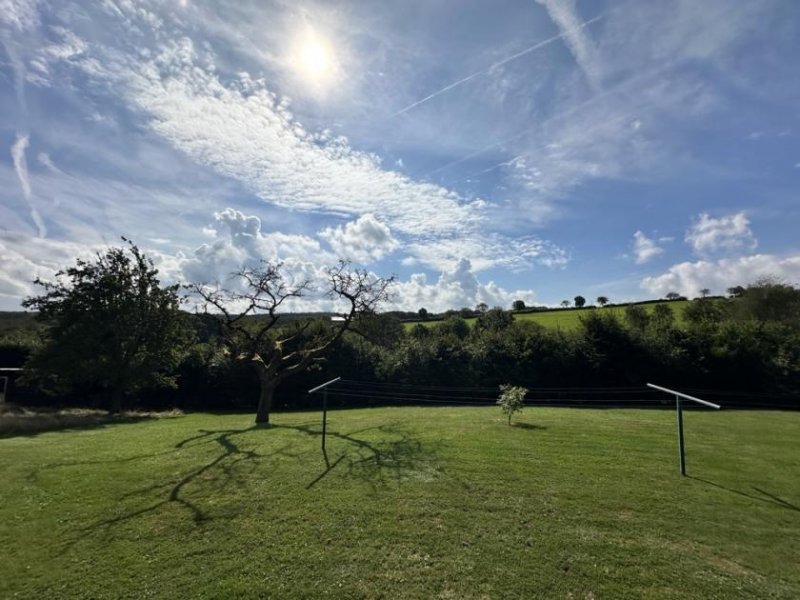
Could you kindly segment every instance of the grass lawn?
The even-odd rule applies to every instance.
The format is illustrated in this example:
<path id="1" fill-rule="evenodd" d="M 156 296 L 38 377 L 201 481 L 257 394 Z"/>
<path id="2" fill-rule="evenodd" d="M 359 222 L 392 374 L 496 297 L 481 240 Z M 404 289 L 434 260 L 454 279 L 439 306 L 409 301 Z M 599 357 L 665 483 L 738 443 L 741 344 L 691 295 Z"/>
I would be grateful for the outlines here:
<path id="1" fill-rule="evenodd" d="M 678 475 L 674 412 L 663 410 L 526 409 L 515 428 L 506 426 L 498 408 L 437 408 L 338 410 L 329 414 L 328 467 L 320 450 L 319 413 L 276 414 L 272 429 L 255 429 L 250 415 L 194 415 L 0 439 L 0 548 L 0 597 L 49 598 L 541 598 L 800 598 L 800 412 L 690 412 L 686 414 L 688 479 Z"/>
<path id="2" fill-rule="evenodd" d="M 590 311 L 598 311 L 604 313 L 614 313 L 619 319 L 624 319 L 625 306 L 611 306 L 602 308 L 554 310 L 514 314 L 514 319 L 522 321 L 534 321 L 546 327 L 559 328 L 566 330 L 574 330 L 579 326 L 581 317 L 591 314 Z M 681 324 L 684 310 L 689 301 L 671 301 L 669 302 L 644 304 L 640 305 L 650 313 L 657 304 L 666 304 L 672 308 L 675 315 L 676 323 Z M 426 326 L 433 326 L 443 321 L 425 321 L 420 323 Z M 403 324 L 407 331 L 418 322 L 407 322 Z M 471 325 L 475 324 L 476 318 L 465 319 Z"/>

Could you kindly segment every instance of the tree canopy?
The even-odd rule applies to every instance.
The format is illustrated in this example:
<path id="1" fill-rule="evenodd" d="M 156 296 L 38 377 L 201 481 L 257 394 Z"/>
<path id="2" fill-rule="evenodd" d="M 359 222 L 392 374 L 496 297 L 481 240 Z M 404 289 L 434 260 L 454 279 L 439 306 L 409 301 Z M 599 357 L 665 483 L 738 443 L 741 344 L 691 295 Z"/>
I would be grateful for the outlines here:
<path id="1" fill-rule="evenodd" d="M 32 355 L 26 366 L 28 379 L 40 382 L 44 387 L 56 392 L 102 389 L 109 395 L 109 410 L 120 412 L 124 395 L 140 389 L 175 385 L 174 370 L 190 340 L 191 334 L 184 314 L 179 311 L 178 285 L 162 287 L 157 269 L 135 244 L 123 238 L 128 246 L 110 248 L 91 261 L 78 259 L 76 265 L 56 273 L 54 281 L 34 280 L 44 290 L 44 294 L 26 299 L 22 305 L 39 311 L 38 318 L 44 325 L 44 342 Z"/>
<path id="2" fill-rule="evenodd" d="M 287 327 L 279 327 L 280 311 L 290 299 L 302 297 L 315 289 L 310 280 L 294 281 L 283 272 L 283 264 L 263 261 L 256 267 L 245 267 L 233 275 L 239 286 L 233 290 L 205 283 L 190 284 L 188 288 L 199 301 L 202 311 L 216 317 L 220 330 L 220 339 L 233 359 L 246 361 L 252 365 L 259 377 L 260 393 L 256 417 L 256 423 L 268 424 L 275 389 L 282 380 L 305 371 L 343 336 L 348 329 L 355 329 L 359 319 L 372 326 L 374 320 L 367 320 L 388 297 L 388 288 L 394 278 L 378 278 L 363 270 L 351 269 L 347 262 L 341 261 L 338 266 L 327 269 L 324 294 L 335 300 L 344 301 L 347 305 L 346 313 L 330 322 L 322 322 L 318 319 L 310 318 L 295 321 Z"/>

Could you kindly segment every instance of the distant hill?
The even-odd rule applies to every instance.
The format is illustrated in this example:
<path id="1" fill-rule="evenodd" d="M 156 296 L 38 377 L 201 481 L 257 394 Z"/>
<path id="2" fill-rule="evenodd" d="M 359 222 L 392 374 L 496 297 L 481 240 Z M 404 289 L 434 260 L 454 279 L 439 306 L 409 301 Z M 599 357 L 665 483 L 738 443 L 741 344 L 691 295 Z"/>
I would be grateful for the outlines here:
<path id="1" fill-rule="evenodd" d="M 582 308 L 564 308 L 540 309 L 513 313 L 515 320 L 536 322 L 546 327 L 559 328 L 566 330 L 572 330 L 579 326 L 581 317 L 595 311 L 614 314 L 621 318 L 624 317 L 625 308 L 629 304 L 601 307 L 590 306 Z M 675 314 L 676 322 L 680 324 L 683 320 L 683 312 L 689 301 L 685 300 L 665 301 L 649 301 L 630 303 L 643 306 L 650 313 L 656 305 L 666 304 L 672 308 Z M 433 320 L 421 321 L 404 321 L 404 326 L 408 329 L 419 323 L 425 326 L 431 326 L 441 323 L 443 319 L 438 318 Z M 471 325 L 476 321 L 476 317 L 472 317 L 465 320 Z"/>

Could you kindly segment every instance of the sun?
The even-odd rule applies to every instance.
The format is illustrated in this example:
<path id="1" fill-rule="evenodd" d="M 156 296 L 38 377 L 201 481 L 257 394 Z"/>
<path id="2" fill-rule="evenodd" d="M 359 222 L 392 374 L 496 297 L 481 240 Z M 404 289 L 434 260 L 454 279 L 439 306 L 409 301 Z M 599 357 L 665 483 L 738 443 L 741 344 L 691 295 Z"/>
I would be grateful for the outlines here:
<path id="1" fill-rule="evenodd" d="M 306 75 L 313 78 L 317 78 L 323 75 L 330 67 L 331 59 L 329 49 L 324 46 L 319 40 L 312 39 L 305 42 L 301 50 L 301 68 Z"/>
<path id="2" fill-rule="evenodd" d="M 296 39 L 292 46 L 292 66 L 297 75 L 308 85 L 318 88 L 325 88 L 335 79 L 337 67 L 335 55 L 332 45 L 323 35 L 312 29 L 308 28 L 300 35 Z"/>

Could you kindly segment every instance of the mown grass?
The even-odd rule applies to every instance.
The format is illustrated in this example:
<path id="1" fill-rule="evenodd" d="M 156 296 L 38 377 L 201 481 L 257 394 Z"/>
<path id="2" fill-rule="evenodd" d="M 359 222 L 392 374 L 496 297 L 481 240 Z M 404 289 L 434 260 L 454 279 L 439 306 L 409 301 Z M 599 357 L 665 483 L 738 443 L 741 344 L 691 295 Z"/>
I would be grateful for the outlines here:
<path id="1" fill-rule="evenodd" d="M 800 414 L 772 412 L 687 412 L 688 479 L 677 474 L 674 413 L 660 410 L 591 410 L 526 408 L 516 427 L 506 427 L 498 408 L 390 408 L 337 411 L 330 413 L 327 464 L 320 450 L 319 413 L 277 414 L 272 429 L 254 428 L 251 415 L 197 415 L 0 439 L 0 548 L 0 597 L 47 598 L 724 598 L 798 598 L 800 588 Z"/>
<path id="2" fill-rule="evenodd" d="M 577 329 L 580 324 L 580 319 L 590 313 L 596 311 L 603 314 L 614 313 L 619 319 L 624 319 L 625 306 L 609 306 L 601 308 L 566 309 L 512 314 L 515 320 L 535 322 L 550 328 L 558 328 L 569 331 Z M 683 323 L 683 313 L 689 301 L 680 300 L 660 303 L 641 304 L 644 309 L 651 313 L 656 305 L 665 304 L 673 309 L 676 321 L 679 325 Z M 435 326 L 443 321 L 421 321 L 417 322 L 405 322 L 404 327 L 408 330 L 419 323 L 426 326 Z M 476 318 L 465 319 L 469 325 L 474 325 Z"/>

